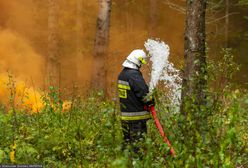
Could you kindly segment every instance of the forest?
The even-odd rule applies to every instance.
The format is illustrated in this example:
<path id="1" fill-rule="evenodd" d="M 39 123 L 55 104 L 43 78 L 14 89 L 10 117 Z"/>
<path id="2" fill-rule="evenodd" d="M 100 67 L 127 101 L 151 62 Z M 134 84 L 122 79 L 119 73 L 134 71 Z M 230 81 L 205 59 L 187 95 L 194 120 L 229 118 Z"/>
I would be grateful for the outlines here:
<path id="1" fill-rule="evenodd" d="M 146 168 L 168 167 L 205 168 L 248 168 L 248 118 L 247 114 L 248 104 L 248 0 L 10 0 L 0 0 L 0 167 L 22 166 L 59 167 L 77 167 Z M 123 100 L 131 91 L 138 92 L 123 81 L 120 86 L 119 74 L 123 71 L 124 61 L 131 61 L 127 58 L 134 49 L 142 49 L 148 57 L 146 64 L 138 58 L 142 66 L 137 68 L 148 87 L 147 96 L 139 99 L 143 104 L 146 98 L 152 97 L 152 104 L 145 107 L 152 119 L 146 120 L 147 130 L 143 140 L 136 144 L 140 150 L 137 154 L 131 144 L 125 150 L 123 146 L 125 138 L 123 130 Z M 126 94 L 120 95 L 124 88 Z"/>

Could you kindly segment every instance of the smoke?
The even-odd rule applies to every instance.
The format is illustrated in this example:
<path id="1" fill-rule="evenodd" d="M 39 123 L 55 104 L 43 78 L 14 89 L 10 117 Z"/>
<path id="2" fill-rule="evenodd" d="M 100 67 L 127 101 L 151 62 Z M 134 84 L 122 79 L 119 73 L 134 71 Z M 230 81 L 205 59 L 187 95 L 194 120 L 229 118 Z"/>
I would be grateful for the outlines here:
<path id="1" fill-rule="evenodd" d="M 34 111 L 41 107 L 41 93 L 35 90 L 32 85 L 41 86 L 43 81 L 43 75 L 45 63 L 42 57 L 38 54 L 35 51 L 27 41 L 19 35 L 9 30 L 2 30 L 0 33 L 0 102 L 6 105 L 8 105 L 11 94 L 11 89 L 14 89 L 16 93 L 15 105 L 24 107 L 23 106 L 31 108 L 33 112 Z M 11 81 L 9 75 L 13 75 L 12 79 L 15 84 L 15 86 L 10 85 Z"/>
<path id="2" fill-rule="evenodd" d="M 15 101 L 15 105 L 22 108 L 27 106 L 33 110 L 31 111 L 36 111 L 42 106 L 42 102 L 41 98 L 44 93 L 39 91 L 40 87 L 44 88 L 44 83 L 49 81 L 45 81 L 45 60 L 47 53 L 47 39 L 48 35 L 47 24 L 48 13 L 47 2 L 29 0 L 21 1 L 0 1 L 0 103 L 9 106 L 10 89 L 8 85 L 9 83 L 9 79 L 8 75 L 11 74 L 15 83 L 16 96 Z M 75 2 L 64 1 L 60 1 L 61 9 L 62 9 L 59 13 L 61 20 L 60 25 L 59 39 L 61 39 L 60 49 L 61 55 L 58 61 L 61 62 L 61 77 L 63 86 L 73 80 L 73 82 L 76 75 L 70 75 L 75 73 L 75 64 L 80 61 L 74 61 L 72 55 L 74 56 L 75 47 L 74 42 L 75 34 L 70 31 L 68 33 L 68 28 L 71 28 L 74 24 Z M 82 78 L 86 78 L 84 75 Z"/>
<path id="3" fill-rule="evenodd" d="M 43 93 L 32 87 L 28 87 L 23 81 L 14 79 L 12 75 L 3 73 L 1 74 L 0 75 L 0 102 L 4 104 L 5 106 L 10 107 L 14 105 L 16 108 L 25 109 L 30 109 L 32 113 L 33 112 L 38 112 L 44 106 L 43 104 L 42 97 Z"/>
<path id="4" fill-rule="evenodd" d="M 4 73 L 9 72 L 13 73 L 15 76 L 23 80 L 28 81 L 34 81 L 36 85 L 41 85 L 42 83 L 43 78 L 44 74 L 43 75 L 45 64 L 44 59 L 38 54 L 35 51 L 25 39 L 21 37 L 17 34 L 12 32 L 9 30 L 2 30 L 4 31 L 0 31 L 0 73 Z"/>

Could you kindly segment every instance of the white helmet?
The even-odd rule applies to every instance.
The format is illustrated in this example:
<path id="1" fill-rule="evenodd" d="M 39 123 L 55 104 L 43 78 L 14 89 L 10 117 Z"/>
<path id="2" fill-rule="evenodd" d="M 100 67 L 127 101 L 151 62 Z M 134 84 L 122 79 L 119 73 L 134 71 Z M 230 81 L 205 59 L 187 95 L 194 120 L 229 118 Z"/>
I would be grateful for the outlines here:
<path id="1" fill-rule="evenodd" d="M 147 61 L 147 56 L 145 52 L 141 49 L 135 49 L 137 50 L 133 50 L 129 55 L 122 65 L 124 66 L 122 67 L 133 68 L 131 69 L 136 69 L 140 68 L 142 64 L 146 64 L 147 63 L 146 59 Z"/>

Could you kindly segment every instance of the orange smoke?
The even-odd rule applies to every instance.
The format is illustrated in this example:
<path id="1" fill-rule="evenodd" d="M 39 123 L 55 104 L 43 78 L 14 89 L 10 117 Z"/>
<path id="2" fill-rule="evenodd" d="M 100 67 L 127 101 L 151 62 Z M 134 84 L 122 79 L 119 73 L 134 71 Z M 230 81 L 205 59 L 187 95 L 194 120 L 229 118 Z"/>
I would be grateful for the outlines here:
<path id="1" fill-rule="evenodd" d="M 0 74 L 0 103 L 2 103 L 7 106 L 13 106 L 9 103 L 11 103 L 11 96 L 14 92 L 13 100 L 15 108 L 22 109 L 27 109 L 30 113 L 35 113 L 39 112 L 44 108 L 45 104 L 42 98 L 47 95 L 45 93 L 37 90 L 32 87 L 27 87 L 26 84 L 22 81 L 16 81 L 11 77 L 6 74 Z M 69 110 L 71 108 L 71 104 L 73 104 L 69 101 L 64 101 L 62 105 L 63 111 Z M 52 103 L 51 105 L 54 109 L 55 107 L 54 108 Z"/>
<path id="2" fill-rule="evenodd" d="M 11 93 L 15 92 L 14 100 L 15 107 L 23 109 L 29 109 L 33 113 L 40 111 L 44 106 L 42 98 L 44 94 L 43 92 L 37 90 L 33 85 L 38 86 L 42 86 L 44 79 L 44 75 L 45 62 L 42 56 L 39 55 L 32 47 L 29 42 L 16 33 L 9 30 L 2 30 L 0 33 L 0 103 L 9 106 Z M 63 106 L 67 110 L 70 106 L 70 102 L 66 102 Z M 15 76 L 12 78 L 8 76 L 7 71 Z"/>
<path id="3" fill-rule="evenodd" d="M 43 82 L 44 78 L 44 74 L 43 74 L 45 66 L 45 60 L 38 54 L 35 51 L 29 43 L 29 42 L 17 34 L 12 32 L 9 30 L 3 30 L 1 31 L 0 32 L 0 73 L 6 72 L 9 71 L 19 78 L 23 79 L 25 81 L 34 81 L 35 85 L 37 85 L 41 86 Z"/>
<path id="4" fill-rule="evenodd" d="M 35 51 L 29 43 L 29 42 L 16 33 L 9 30 L 2 30 L 0 33 L 0 102 L 6 105 L 9 103 L 10 93 L 11 95 L 11 89 L 15 91 L 15 105 L 22 108 L 26 107 L 30 108 L 33 112 L 37 111 L 43 106 L 42 104 L 41 93 L 37 91 L 32 87 L 28 87 L 29 83 L 34 83 L 37 85 L 41 86 L 42 84 L 44 68 L 45 66 L 43 58 L 38 54 Z M 15 79 L 13 80 L 19 79 L 15 83 L 15 87 L 11 86 L 9 80 L 8 76 L 5 72 L 9 72 L 15 75 Z"/>
<path id="5" fill-rule="evenodd" d="M 11 106 L 10 104 L 11 100 L 11 96 L 13 96 L 13 101 L 16 108 L 26 109 L 30 109 L 33 113 L 40 111 L 43 108 L 42 93 L 36 90 L 32 87 L 27 87 L 24 82 L 20 81 L 14 81 L 16 80 L 9 76 L 8 76 L 5 74 L 0 74 L 0 102 L 5 105 L 7 106 Z"/>

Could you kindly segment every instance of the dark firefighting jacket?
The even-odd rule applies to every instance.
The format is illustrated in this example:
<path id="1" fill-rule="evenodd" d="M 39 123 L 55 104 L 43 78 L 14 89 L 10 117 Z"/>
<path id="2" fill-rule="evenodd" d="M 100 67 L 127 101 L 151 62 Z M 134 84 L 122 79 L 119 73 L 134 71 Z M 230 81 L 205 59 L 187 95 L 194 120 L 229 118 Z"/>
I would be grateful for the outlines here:
<path id="1" fill-rule="evenodd" d="M 126 68 L 125 67 L 119 75 L 118 80 L 118 89 L 120 101 L 121 117 L 122 120 L 130 121 L 133 120 L 140 120 L 149 119 L 150 117 L 150 113 L 143 108 L 146 104 L 144 101 L 144 97 L 148 94 L 149 90 L 140 71 L 135 69 Z"/>

